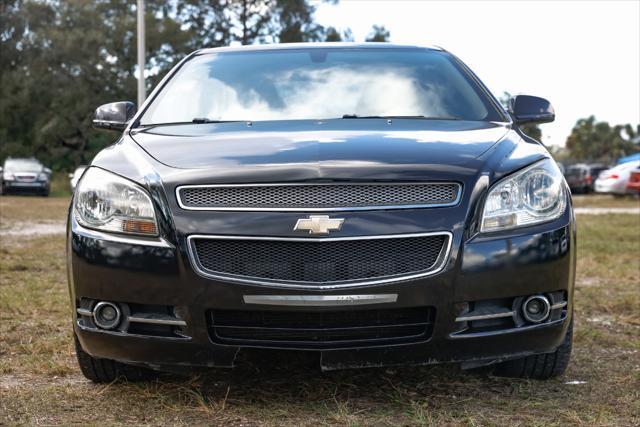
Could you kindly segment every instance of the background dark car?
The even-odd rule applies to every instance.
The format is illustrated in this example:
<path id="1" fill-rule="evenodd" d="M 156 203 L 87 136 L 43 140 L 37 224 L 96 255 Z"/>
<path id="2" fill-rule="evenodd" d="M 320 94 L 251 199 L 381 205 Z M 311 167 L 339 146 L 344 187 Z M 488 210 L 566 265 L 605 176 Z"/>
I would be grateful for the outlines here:
<path id="1" fill-rule="evenodd" d="M 594 191 L 594 183 L 601 172 L 608 169 L 608 166 L 601 164 L 575 164 L 566 168 L 564 175 L 567 182 L 573 194 L 574 193 L 589 193 Z"/>
<path id="2" fill-rule="evenodd" d="M 34 158 L 9 158 L 5 160 L 2 169 L 2 194 L 19 193 L 35 193 L 45 197 L 49 195 L 51 175 L 51 170 L 42 165 L 39 161 Z"/>

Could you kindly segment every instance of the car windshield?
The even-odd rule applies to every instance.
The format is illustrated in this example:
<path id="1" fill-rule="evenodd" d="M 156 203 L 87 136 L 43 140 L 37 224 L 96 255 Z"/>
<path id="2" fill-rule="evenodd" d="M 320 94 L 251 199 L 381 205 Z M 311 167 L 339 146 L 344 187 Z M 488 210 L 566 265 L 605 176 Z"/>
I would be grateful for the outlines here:
<path id="1" fill-rule="evenodd" d="M 503 116 L 487 95 L 451 55 L 441 51 L 419 48 L 302 48 L 294 49 L 242 51 L 201 54 L 186 62 L 155 98 L 140 120 L 141 125 L 181 122 L 291 120 L 342 118 L 403 117 L 419 119 L 450 119 L 484 121 L 504 121 Z"/>
<path id="2" fill-rule="evenodd" d="M 6 160 L 5 163 L 4 170 L 8 172 L 38 172 L 42 170 L 42 165 L 36 161 L 30 160 L 23 160 L 15 159 L 13 160 Z"/>

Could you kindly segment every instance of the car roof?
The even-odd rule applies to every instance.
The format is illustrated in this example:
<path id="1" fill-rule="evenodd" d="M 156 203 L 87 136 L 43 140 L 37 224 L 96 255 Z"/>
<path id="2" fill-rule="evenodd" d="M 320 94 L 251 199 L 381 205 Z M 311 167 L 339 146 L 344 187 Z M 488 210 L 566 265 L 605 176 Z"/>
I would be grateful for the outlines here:
<path id="1" fill-rule="evenodd" d="M 305 49 L 326 49 L 330 48 L 335 49 L 378 49 L 382 48 L 387 49 L 422 49 L 444 51 L 441 47 L 425 45 L 410 45 L 396 44 L 384 42 L 368 42 L 364 43 L 346 42 L 318 42 L 314 43 L 292 43 L 272 44 L 254 45 L 234 46 L 210 48 L 204 48 L 196 51 L 197 54 L 208 53 L 239 52 L 264 51 L 286 50 Z"/>

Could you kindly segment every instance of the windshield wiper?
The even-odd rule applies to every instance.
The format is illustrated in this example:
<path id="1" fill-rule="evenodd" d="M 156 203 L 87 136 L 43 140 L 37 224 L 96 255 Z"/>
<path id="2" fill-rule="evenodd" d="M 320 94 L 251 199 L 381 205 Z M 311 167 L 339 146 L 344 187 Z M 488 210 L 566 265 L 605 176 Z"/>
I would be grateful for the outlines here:
<path id="1" fill-rule="evenodd" d="M 133 125 L 137 128 L 143 127 L 145 128 L 149 127 L 166 126 L 188 125 L 195 124 L 223 123 L 242 122 L 247 120 L 216 120 L 205 118 L 195 118 L 191 120 L 193 121 L 175 122 L 146 123 L 138 124 L 137 126 Z"/>
<path id="2" fill-rule="evenodd" d="M 430 120 L 461 120 L 461 118 L 450 116 L 430 117 L 422 115 L 386 115 L 382 116 L 378 115 L 365 116 L 361 116 L 354 114 L 345 114 L 341 117 L 344 119 L 407 119 Z"/>
<path id="3" fill-rule="evenodd" d="M 192 123 L 196 124 L 213 123 L 222 123 L 241 122 L 247 122 L 247 120 L 218 120 L 206 118 L 194 118 L 193 120 L 192 118 Z"/>

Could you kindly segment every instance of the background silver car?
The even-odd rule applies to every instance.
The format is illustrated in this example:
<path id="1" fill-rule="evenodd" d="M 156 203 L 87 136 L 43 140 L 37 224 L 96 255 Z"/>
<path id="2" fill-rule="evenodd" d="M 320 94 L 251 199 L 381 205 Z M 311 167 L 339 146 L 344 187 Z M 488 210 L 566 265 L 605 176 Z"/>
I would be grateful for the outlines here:
<path id="1" fill-rule="evenodd" d="M 36 158 L 7 158 L 2 168 L 2 178 L 1 182 L 2 190 L 2 194 L 17 193 L 36 193 L 44 197 L 49 196 L 51 176 L 51 169 L 44 167 Z"/>
<path id="2" fill-rule="evenodd" d="M 69 174 L 70 184 L 70 189 L 72 193 L 73 193 L 78 182 L 85 170 L 86 170 L 88 166 L 84 165 L 80 166 L 78 166 L 73 173 Z"/>

